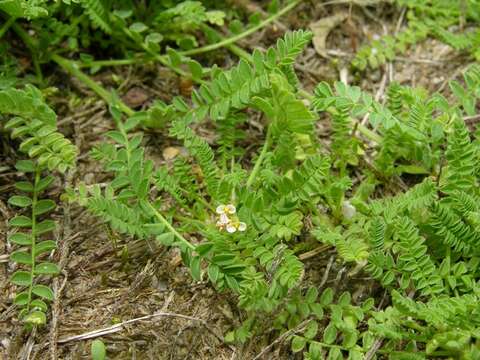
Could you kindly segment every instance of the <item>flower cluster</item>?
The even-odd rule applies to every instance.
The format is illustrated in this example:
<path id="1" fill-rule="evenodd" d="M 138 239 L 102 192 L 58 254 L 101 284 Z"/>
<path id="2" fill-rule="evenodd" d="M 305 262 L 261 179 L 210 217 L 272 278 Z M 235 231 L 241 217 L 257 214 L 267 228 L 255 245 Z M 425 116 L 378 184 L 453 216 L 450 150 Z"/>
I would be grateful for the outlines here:
<path id="1" fill-rule="evenodd" d="M 240 222 L 238 218 L 235 214 L 236 213 L 236 209 L 234 205 L 229 204 L 227 205 L 220 205 L 216 208 L 216 212 L 218 215 L 218 219 L 216 223 L 217 227 L 221 230 L 225 230 L 230 233 L 233 233 L 237 231 L 241 232 L 245 231 L 247 226 L 244 222 Z"/>

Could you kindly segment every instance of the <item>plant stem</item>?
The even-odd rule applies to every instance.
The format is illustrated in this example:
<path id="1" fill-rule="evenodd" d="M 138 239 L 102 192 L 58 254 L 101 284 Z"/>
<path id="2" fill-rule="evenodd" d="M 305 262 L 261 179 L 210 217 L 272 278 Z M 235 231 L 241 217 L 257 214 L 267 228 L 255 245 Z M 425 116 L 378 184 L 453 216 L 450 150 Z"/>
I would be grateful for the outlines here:
<path id="1" fill-rule="evenodd" d="M 168 230 L 173 233 L 175 237 L 176 237 L 185 245 L 190 249 L 195 251 L 196 247 L 183 237 L 163 216 L 151 203 L 147 201 L 146 203 L 147 205 L 151 210 L 160 222 L 167 227 Z"/>
<path id="2" fill-rule="evenodd" d="M 256 161 L 253 169 L 248 179 L 246 184 L 247 188 L 251 186 L 260 169 L 262 163 L 266 155 L 271 144 L 272 133 L 271 126 L 270 124 L 269 126 L 267 132 L 265 141 L 263 147 L 259 156 Z"/>
<path id="3" fill-rule="evenodd" d="M 68 59 L 64 58 L 57 54 L 53 54 L 50 58 L 54 61 L 59 65 L 65 70 L 71 74 L 76 77 L 95 92 L 103 99 L 109 104 L 111 104 L 113 100 L 111 94 L 95 81 L 87 75 L 81 71 L 76 65 L 76 63 Z M 135 114 L 135 111 L 130 108 L 122 102 L 117 100 L 117 104 L 121 111 L 125 113 L 126 115 L 131 116 Z"/>
<path id="4" fill-rule="evenodd" d="M 166 227 L 185 245 L 192 250 L 195 250 L 196 247 L 183 237 L 163 216 L 151 203 L 151 202 L 146 199 L 140 199 L 140 203 L 143 207 L 147 207 L 148 209 L 152 211 L 157 218 Z M 128 135 L 121 121 L 116 121 L 117 128 L 121 133 L 125 140 L 125 146 L 127 162 L 129 168 L 130 168 L 131 156 L 130 157 L 131 151 L 130 144 L 128 139 Z"/>
<path id="5" fill-rule="evenodd" d="M 36 41 L 30 36 L 28 34 L 21 26 L 14 22 L 12 22 L 11 27 L 22 40 L 26 45 L 32 55 L 32 59 L 38 82 L 43 85 L 43 77 L 40 65 L 37 54 L 38 45 Z"/>
<path id="6" fill-rule="evenodd" d="M 16 19 L 14 17 L 10 17 L 3 25 L 0 29 L 0 38 L 1 38 L 14 22 Z"/>
<path id="7" fill-rule="evenodd" d="M 252 27 L 241 33 L 232 37 L 223 40 L 217 43 L 208 45 L 198 48 L 186 51 L 181 54 L 187 56 L 194 55 L 215 50 L 227 46 L 236 42 L 256 32 L 267 25 L 274 21 L 297 6 L 302 0 L 295 0 L 275 14 L 272 15 L 257 25 Z"/>
<path id="8" fill-rule="evenodd" d="M 167 56 L 158 54 L 151 49 L 142 41 L 140 44 L 141 48 L 146 52 L 152 56 L 152 57 L 163 65 L 169 68 L 173 71 L 179 75 L 184 77 L 188 77 L 189 75 L 188 73 L 177 67 L 171 65 L 169 61 Z M 135 41 L 135 37 L 130 30 L 124 27 L 122 30 L 128 37 Z"/>
<path id="9" fill-rule="evenodd" d="M 121 59 L 101 60 L 97 60 L 86 62 L 82 62 L 78 61 L 76 63 L 79 68 L 89 68 L 99 66 L 97 67 L 110 66 L 120 66 L 151 62 L 154 58 L 140 57 L 135 57 L 130 59 Z"/>
<path id="10" fill-rule="evenodd" d="M 242 58 L 250 62 L 252 61 L 252 58 L 250 54 L 246 51 L 240 47 L 234 44 L 230 44 L 225 46 L 225 47 L 240 58 Z M 215 29 L 203 23 L 202 27 L 205 31 L 206 30 L 215 35 L 216 39 L 218 39 L 218 41 L 222 41 L 223 37 L 221 33 Z M 185 55 L 184 51 L 179 54 Z"/>
<path id="11" fill-rule="evenodd" d="M 35 171 L 35 176 L 33 189 L 31 211 L 32 216 L 31 237 L 31 256 L 30 283 L 28 291 L 28 302 L 26 308 L 28 312 L 30 309 L 30 304 L 32 300 L 32 296 L 33 282 L 35 266 L 36 237 L 36 217 L 35 212 L 38 199 L 38 184 L 40 180 L 40 171 L 37 167 Z"/>

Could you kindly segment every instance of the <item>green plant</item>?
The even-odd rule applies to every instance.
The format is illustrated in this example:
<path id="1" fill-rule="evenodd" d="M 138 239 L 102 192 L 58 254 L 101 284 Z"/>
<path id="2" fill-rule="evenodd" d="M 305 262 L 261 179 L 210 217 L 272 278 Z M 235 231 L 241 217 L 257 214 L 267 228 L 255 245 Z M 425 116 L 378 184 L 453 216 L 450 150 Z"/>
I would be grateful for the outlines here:
<path id="1" fill-rule="evenodd" d="M 450 84 L 459 98 L 450 103 L 439 95 L 428 96 L 423 90 L 406 88 L 393 84 L 388 91 L 389 99 L 384 106 L 358 88 L 336 83 L 333 90 L 326 82 L 316 88 L 311 110 L 299 99 L 292 64 L 311 34 L 299 31 L 289 34 L 265 53 L 254 51 L 251 64 L 243 60 L 229 71 L 211 70 L 210 77 L 192 95 L 192 105 L 177 97 L 170 105 L 158 104 L 162 114 L 170 118 L 170 135 L 181 141 L 190 154 L 176 158 L 173 165 L 155 169 L 152 162 L 144 158 L 141 135 L 131 132 L 144 118 L 141 113 L 124 120 L 115 104 L 110 108 L 118 130 L 106 134 L 114 143 L 106 143 L 93 150 L 92 155 L 115 175 L 105 188 L 81 185 L 76 191 L 69 190 L 70 198 L 79 202 L 104 219 L 117 231 L 141 238 L 154 237 L 160 244 L 179 247 L 194 279 L 208 278 L 219 291 L 234 291 L 246 316 L 240 327 L 226 335 L 226 340 L 243 342 L 271 324 L 279 331 L 291 331 L 306 321 L 309 325 L 292 337 L 292 351 L 306 350 L 305 358 L 320 359 L 327 351 L 329 358 L 340 359 L 346 351 L 352 359 L 364 357 L 376 340 L 385 339 L 383 351 L 398 356 L 424 357 L 417 345 L 405 346 L 401 327 L 423 321 L 425 315 L 407 313 L 411 320 L 404 321 L 405 312 L 401 305 L 408 294 L 413 294 L 415 306 L 422 308 L 436 303 L 436 297 L 461 304 L 463 296 L 477 297 L 478 261 L 474 249 L 478 235 L 476 195 L 478 146 L 470 140 L 461 118 L 475 107 L 479 83 L 478 70 L 475 66 L 465 74 L 466 85 Z M 343 261 L 356 264 L 354 272 L 364 269 L 393 294 L 394 304 L 383 311 L 373 311 L 371 299 L 361 306 L 351 304 L 350 293 L 345 293 L 333 304 L 331 290 L 325 290 L 319 298 L 317 288 L 302 291 L 303 265 L 295 251 L 297 238 L 309 233 L 320 241 L 335 247 Z M 409 340 L 428 347 L 427 354 L 471 356 L 477 349 L 468 344 L 478 335 L 470 330 L 467 341 L 462 331 L 454 334 L 433 324 L 426 335 L 410 336 Z M 265 140 L 249 168 L 238 161 L 245 153 L 235 145 L 245 137 L 245 109 L 261 111 L 265 126 Z M 423 182 L 390 198 L 374 199 L 374 188 L 379 183 L 386 185 L 402 173 L 427 174 Z M 313 135 L 316 113 L 332 117 L 333 141 L 329 151 L 322 150 Z M 360 165 L 366 153 L 372 153 L 376 161 L 365 169 L 366 182 L 354 190 L 349 168 Z M 191 125 L 211 120 L 219 135 L 216 145 L 212 146 L 195 133 Z M 356 122 L 366 116 L 376 132 L 371 137 L 377 142 L 372 149 L 354 132 Z M 451 335 L 463 345 L 452 348 Z M 305 225 L 307 217 L 315 225 L 313 229 Z M 465 330 L 476 326 L 472 323 L 465 323 Z M 321 329 L 323 341 L 316 335 Z"/>
<path id="2" fill-rule="evenodd" d="M 14 304 L 21 308 L 20 317 L 25 323 L 33 325 L 42 325 L 46 323 L 46 314 L 48 307 L 44 300 L 53 301 L 55 295 L 49 287 L 35 282 L 35 278 L 44 275 L 56 275 L 60 272 L 58 266 L 48 261 L 40 261 L 41 256 L 57 248 L 54 240 L 39 241 L 42 234 L 48 233 L 54 230 L 56 224 L 51 220 L 38 220 L 39 216 L 55 209 L 55 202 L 49 199 L 39 199 L 39 195 L 52 183 L 53 177 L 49 176 L 42 178 L 40 169 L 31 161 L 25 160 L 17 162 L 17 170 L 26 173 L 33 173 L 33 182 L 24 181 L 15 183 L 16 188 L 24 191 L 27 195 L 14 195 L 9 198 L 9 204 L 24 209 L 30 208 L 30 216 L 24 215 L 18 215 L 9 220 L 9 224 L 12 229 L 12 234 L 8 237 L 8 241 L 18 246 L 18 250 L 11 253 L 10 260 L 16 263 L 29 268 L 29 271 L 17 270 L 12 276 L 10 280 L 13 284 L 28 288 L 15 296 Z M 21 228 L 28 231 L 19 231 Z"/>
<path id="3" fill-rule="evenodd" d="M 407 26 L 396 34 L 384 36 L 362 47 L 357 53 L 352 63 L 354 67 L 364 70 L 367 66 L 376 68 L 388 61 L 393 61 L 398 53 L 404 53 L 409 47 L 430 37 L 436 38 L 458 51 L 470 52 L 473 57 L 478 60 L 480 56 L 479 49 L 479 36 L 480 30 L 477 25 L 480 18 L 478 10 L 479 5 L 477 0 L 468 1 L 456 0 L 425 0 L 421 1 L 403 0 L 397 0 L 396 4 L 407 9 L 406 17 L 408 21 Z"/>
<path id="4" fill-rule="evenodd" d="M 281 11 L 226 39 L 207 25 L 221 25 L 228 14 L 195 1 L 149 3 L 99 1 L 28 2 L 0 1 L 1 15 L 7 20 L 0 30 L 3 37 L 11 27 L 32 53 L 38 84 L 42 84 L 41 64 L 52 60 L 85 83 L 108 103 L 116 129 L 105 133 L 106 140 L 90 152 L 111 176 L 109 182 L 91 185 L 79 184 L 66 192 L 68 200 L 77 202 L 106 222 L 113 231 L 135 238 L 153 240 L 160 246 L 177 247 L 194 280 L 208 280 L 217 291 L 233 293 L 242 314 L 242 322 L 226 334 L 225 341 L 243 343 L 260 334 L 284 335 L 292 352 L 303 353 L 304 359 L 362 359 L 368 357 L 398 359 L 451 358 L 472 359 L 479 358 L 479 271 L 480 212 L 478 186 L 480 173 L 478 129 L 474 138 L 462 119 L 476 114 L 480 88 L 480 69 L 473 65 L 464 75 L 463 82 L 451 81 L 452 98 L 393 83 L 389 87 L 384 105 L 355 85 L 319 83 L 312 96 L 301 89 L 293 64 L 310 40 L 312 34 L 302 31 L 288 33 L 267 51 L 256 50 L 249 54 L 233 45 L 235 41 L 261 28 L 300 2 L 290 2 Z M 45 256 L 57 247 L 54 241 L 43 239 L 56 225 L 45 215 L 57 205 L 41 195 L 54 180 L 53 171 L 64 172 L 75 164 L 77 149 L 57 130 L 55 114 L 35 87 L 11 88 L 19 71 L 6 45 L 0 81 L 0 112 L 7 120 L 3 127 L 31 160 L 19 160 L 16 167 L 28 181 L 18 181 L 9 203 L 23 211 L 10 220 L 9 242 L 16 245 L 10 259 L 22 268 L 13 273 L 11 283 L 26 288 L 14 298 L 22 319 L 29 327 L 46 323 L 47 302 L 55 296 L 46 281 L 61 270 Z M 386 37 L 361 50 L 353 63 L 359 68 L 375 67 L 431 34 L 461 51 L 471 48 L 477 57 L 478 30 L 474 24 L 479 18 L 476 0 L 462 2 L 442 1 L 398 2 L 408 8 L 409 26 L 395 37 Z M 130 64 L 136 61 L 157 61 L 198 84 L 189 100 L 177 96 L 168 104 L 158 100 L 146 111 L 135 112 L 79 69 L 86 66 L 94 72 L 107 65 Z M 352 292 L 318 288 L 305 271 L 303 251 L 334 248 L 351 278 L 364 271 L 385 291 L 384 301 L 360 300 Z M 147 154 L 141 130 L 142 126 L 168 127 L 168 136 L 185 148 L 173 161 L 157 167 Z M 189 56 L 224 47 L 242 57 L 237 65 L 227 70 L 215 66 L 206 68 Z M 122 53 L 127 59 L 98 61 L 79 50 L 93 45 L 110 49 L 108 55 Z M 315 122 L 320 118 L 330 119 L 330 142 L 320 142 Z M 250 135 L 251 117 L 256 116 L 265 137 L 258 143 Z M 91 353 L 93 358 L 105 358 L 105 345 L 99 340 L 92 342 Z M 196 128 L 206 124 L 216 132 L 212 140 L 201 137 Z M 458 23 L 470 28 L 464 33 L 449 31 Z M 202 32 L 208 45 L 197 48 L 197 35 Z M 63 51 L 80 58 L 75 61 L 59 56 Z M 250 138 L 256 148 L 246 149 L 244 140 Z M 34 30 L 35 36 L 28 36 L 26 29 Z"/>
<path id="5" fill-rule="evenodd" d="M 45 214 L 55 209 L 56 205 L 52 199 L 41 199 L 42 193 L 55 181 L 52 175 L 43 176 L 45 172 L 57 170 L 62 172 L 75 165 L 76 149 L 56 128 L 56 116 L 52 109 L 45 104 L 40 93 L 36 88 L 29 86 L 24 90 L 11 89 L 0 91 L 0 114 L 14 115 L 4 126 L 5 130 L 10 130 L 12 139 L 21 139 L 19 149 L 35 160 L 19 160 L 16 165 L 18 171 L 25 174 L 29 181 L 19 181 L 15 183 L 15 188 L 23 194 L 12 195 L 7 202 L 11 205 L 23 210 L 24 214 L 16 216 L 9 220 L 10 232 L 8 239 L 10 243 L 15 244 L 17 248 L 10 256 L 10 260 L 20 265 L 23 269 L 15 271 L 10 280 L 15 285 L 27 288 L 16 295 L 14 304 L 20 308 L 20 317 L 27 325 L 42 325 L 46 323 L 47 301 L 52 301 L 54 297 L 53 291 L 47 286 L 39 282 L 47 276 L 56 276 L 60 271 L 57 265 L 45 259 L 45 255 L 56 249 L 56 242 L 49 239 L 44 241 L 45 234 L 51 233 L 55 228 L 55 222 L 45 218 Z"/>
<path id="6" fill-rule="evenodd" d="M 360 102 L 360 108 L 370 107 L 356 115 L 352 106 L 351 117 L 362 116 L 368 110 L 371 123 L 384 138 L 378 145 L 375 173 L 384 176 L 404 172 L 424 173 L 429 175 L 421 182 L 403 193 L 359 203 L 354 217 L 334 228 L 319 221 L 314 233 L 318 240 L 336 246 L 339 254 L 345 261 L 357 263 L 357 268 L 362 267 L 390 291 L 394 304 L 381 312 L 370 312 L 368 332 L 374 337 L 384 339 L 383 352 L 390 354 L 391 358 L 424 358 L 428 356 L 450 356 L 463 359 L 472 359 L 478 356 L 478 326 L 474 320 L 465 320 L 478 311 L 478 254 L 476 248 L 480 231 L 476 219 L 478 212 L 477 200 L 478 192 L 477 162 L 479 149 L 476 142 L 471 140 L 470 135 L 462 119 L 477 104 L 478 69 L 475 65 L 465 73 L 465 88 L 452 81 L 451 87 L 459 97 L 449 104 L 439 94 L 429 98 L 422 96 L 412 96 L 420 92 L 393 84 L 386 107 L 367 101 Z M 339 90 L 335 96 L 324 84 L 316 90 L 315 107 L 330 113 L 345 110 L 345 91 Z M 464 317 L 460 315 L 453 320 L 449 312 L 466 315 L 461 326 L 452 322 Z M 398 154 L 403 154 L 402 165 L 396 165 Z M 357 94 L 358 90 L 348 88 L 347 94 Z M 389 156 L 389 161 L 378 161 L 378 157 Z M 419 158 L 415 155 L 421 151 L 427 157 Z M 334 127 L 334 131 L 346 132 Z M 389 168 L 383 167 L 388 162 Z"/>

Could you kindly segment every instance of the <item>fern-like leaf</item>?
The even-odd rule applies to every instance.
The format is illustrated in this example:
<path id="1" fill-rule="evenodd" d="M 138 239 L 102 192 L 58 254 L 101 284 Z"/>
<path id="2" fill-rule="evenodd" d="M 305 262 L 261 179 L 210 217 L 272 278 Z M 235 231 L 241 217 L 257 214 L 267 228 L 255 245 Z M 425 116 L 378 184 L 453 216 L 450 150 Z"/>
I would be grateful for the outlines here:
<path id="1" fill-rule="evenodd" d="M 462 120 L 456 119 L 453 124 L 453 128 L 451 133 L 448 137 L 448 144 L 446 156 L 448 162 L 445 174 L 442 178 L 442 190 L 448 193 L 457 190 L 468 192 L 475 191 L 476 184 L 475 171 L 477 163 L 477 153 L 474 145 L 472 144 L 468 130 Z"/>
<path id="2" fill-rule="evenodd" d="M 105 33 L 110 34 L 112 33 L 112 29 L 108 17 L 108 11 L 105 7 L 105 5 L 102 0 L 81 0 L 80 3 L 87 13 L 89 17 L 93 24 L 94 24 L 104 31 Z"/>
<path id="3" fill-rule="evenodd" d="M 39 90 L 28 84 L 24 90 L 11 89 L 0 91 L 0 113 L 20 116 L 27 119 L 37 119 L 50 126 L 56 126 L 56 114 L 51 108 L 46 105 Z"/>
<path id="4" fill-rule="evenodd" d="M 440 277 L 436 274 L 437 270 L 435 264 L 427 253 L 427 247 L 425 244 L 425 239 L 419 235 L 418 230 L 412 220 L 406 217 L 398 219 L 396 226 L 397 231 L 396 236 L 399 241 L 398 245 L 395 250 L 399 253 L 398 265 L 404 275 L 408 275 L 415 286 L 423 295 L 431 295 L 442 291 L 443 287 Z"/>

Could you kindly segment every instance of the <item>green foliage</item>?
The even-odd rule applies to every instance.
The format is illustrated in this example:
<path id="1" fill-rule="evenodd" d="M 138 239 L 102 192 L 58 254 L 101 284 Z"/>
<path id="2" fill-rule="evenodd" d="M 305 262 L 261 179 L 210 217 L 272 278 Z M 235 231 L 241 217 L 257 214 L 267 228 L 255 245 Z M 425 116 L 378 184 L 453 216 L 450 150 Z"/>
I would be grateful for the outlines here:
<path id="1" fill-rule="evenodd" d="M 144 4 L 133 1 L 124 1 L 118 2 L 102 0 L 65 0 L 52 2 L 44 0 L 1 0 L 0 11 L 13 19 L 24 18 L 30 21 L 29 27 L 34 31 L 29 42 L 39 44 L 33 48 L 29 46 L 34 52 L 34 56 L 43 59 L 49 59 L 52 52 L 58 52 L 58 44 L 65 44 L 68 49 L 79 54 L 81 61 L 88 65 L 93 59 L 90 54 L 80 53 L 81 49 L 95 44 L 103 49 L 110 47 L 130 58 L 132 49 L 145 54 L 158 54 L 160 47 L 166 48 L 175 42 L 181 49 L 191 49 L 198 46 L 196 38 L 202 31 L 208 31 L 208 25 L 222 26 L 226 15 L 222 10 L 208 10 L 200 1 L 178 1 L 175 7 L 168 3 L 156 2 Z M 94 67 L 94 71 L 99 69 Z"/>
<path id="2" fill-rule="evenodd" d="M 447 193 L 454 191 L 460 191 L 476 193 L 475 189 L 477 186 L 474 170 L 478 159 L 478 150 L 471 142 L 469 133 L 463 121 L 454 119 L 453 128 L 447 139 L 448 143 L 448 149 L 446 153 L 447 165 L 442 177 L 443 190 Z"/>
<path id="3" fill-rule="evenodd" d="M 222 11 L 216 10 L 207 11 L 201 2 L 195 1 L 183 1 L 175 6 L 156 14 L 154 18 L 155 29 L 160 33 L 165 34 L 166 39 L 175 40 L 179 46 L 184 47 L 196 46 L 197 44 L 195 37 L 189 34 L 196 30 L 201 29 L 203 25 L 208 23 L 216 25 L 223 25 L 225 15 Z"/>
<path id="4" fill-rule="evenodd" d="M 434 356 L 437 352 L 447 354 L 455 358 L 464 359 L 474 359 L 479 350 L 475 343 L 478 336 L 478 323 L 476 319 L 479 310 L 478 305 L 478 297 L 472 294 L 459 297 L 446 297 L 436 298 L 425 303 L 416 301 L 403 296 L 394 290 L 392 292 L 393 306 L 389 307 L 384 311 L 376 313 L 369 322 L 369 327 L 374 335 L 397 341 L 412 341 L 425 344 L 425 355 Z M 419 355 L 419 351 L 411 351 L 408 356 Z"/>
<path id="5" fill-rule="evenodd" d="M 100 0 L 81 0 L 80 3 L 85 10 L 93 24 L 101 29 L 108 34 L 112 34 L 112 29 L 108 17 L 108 13 L 105 7 L 104 1 Z"/>
<path id="6" fill-rule="evenodd" d="M 39 90 L 31 86 L 27 86 L 25 90 L 11 89 L 0 91 L 0 113 L 14 115 L 30 119 L 36 118 L 46 125 L 55 126 L 56 124 L 56 113 L 46 105 Z"/>
<path id="7" fill-rule="evenodd" d="M 452 99 L 392 83 L 382 104 L 360 88 L 339 82 L 318 84 L 311 99 L 303 99 L 293 65 L 313 35 L 304 31 L 289 32 L 267 51 L 255 50 L 230 69 L 208 68 L 172 49 L 160 57 L 161 46 L 174 43 L 188 50 L 197 45 L 195 36 L 200 30 L 212 38 L 206 23 L 222 25 L 225 14 L 190 0 L 168 7 L 96 0 L 50 4 L 17 2 L 19 9 L 8 8 L 10 1 L 0 1 L 0 9 L 13 17 L 39 18 L 44 10 L 53 16 L 47 22 L 37 18 L 28 24 L 40 34 L 31 50 L 41 60 L 51 46 L 67 43 L 71 50 L 94 43 L 128 53 L 130 49 L 139 50 L 199 83 L 188 100 L 176 96 L 169 105 L 157 100 L 149 109 L 123 118 L 116 95 L 106 94 L 116 129 L 106 133 L 105 140 L 90 153 L 112 177 L 105 184 L 80 185 L 68 190 L 68 199 L 79 203 L 108 224 L 116 232 L 134 238 L 153 240 L 156 246 L 177 247 L 195 282 L 207 280 L 219 291 L 228 292 L 237 298 L 243 321 L 224 337 L 228 341 L 242 343 L 270 330 L 289 335 L 292 353 L 303 353 L 304 359 L 364 359 L 374 348 L 392 359 L 423 359 L 427 357 L 474 359 L 479 356 L 478 283 L 480 276 L 480 211 L 478 187 L 480 138 L 473 139 L 462 118 L 476 114 L 480 90 L 480 70 L 475 65 L 464 74 L 464 82 L 451 82 Z M 7 119 L 4 126 L 31 160 L 19 161 L 17 167 L 29 180 L 15 183 L 19 192 L 10 197 L 9 204 L 24 211 L 10 220 L 9 241 L 16 245 L 10 259 L 21 266 L 11 277 L 12 284 L 27 288 L 14 299 L 23 320 L 31 326 L 46 323 L 47 304 L 54 296 L 43 275 L 56 275 L 60 269 L 44 257 L 56 244 L 42 237 L 54 229 L 54 223 L 44 216 L 55 208 L 55 202 L 39 197 L 54 179 L 46 171 L 64 172 L 75 164 L 76 148 L 57 130 L 55 113 L 46 105 L 38 89 L 28 86 L 21 90 L 1 86 L 0 113 Z M 478 42 L 475 31 L 455 34 L 449 31 L 463 15 L 468 24 L 478 18 L 478 11 L 468 2 L 464 14 L 449 1 L 402 2 L 408 9 L 409 26 L 396 36 L 383 38 L 360 52 L 355 60 L 357 67 L 376 66 L 431 34 L 457 49 L 466 51 Z M 385 290 L 385 299 L 376 310 L 372 299 L 361 301 L 347 291 L 337 296 L 333 290 L 312 287 L 300 252 L 316 251 L 317 240 L 335 251 L 351 277 L 363 270 Z M 140 125 L 168 127 L 168 135 L 183 148 L 177 156 L 158 167 L 146 153 Z M 319 144 L 315 124 L 317 118 L 330 120 L 331 137 L 325 144 Z M 245 146 L 254 115 L 265 140 L 251 148 Z M 104 344 L 93 342 L 92 357 L 105 357 Z M 202 137 L 199 125 L 215 129 L 216 136 Z M 94 59 L 83 53 L 80 64 L 86 65 Z"/>
<path id="8" fill-rule="evenodd" d="M 476 186 L 478 148 L 460 118 L 476 107 L 477 95 L 472 95 L 480 84 L 477 67 L 465 73 L 466 86 L 452 83 L 457 95 L 450 103 L 439 95 L 429 96 L 423 89 L 410 89 L 393 83 L 388 90 L 388 100 L 384 106 L 358 88 L 337 83 L 333 87 L 323 82 L 316 88 L 311 110 L 298 97 L 289 67 L 310 37 L 308 33 L 296 32 L 288 35 L 265 53 L 255 50 L 252 65 L 243 60 L 233 69 L 221 72 L 214 68 L 210 78 L 192 93 L 191 105 L 178 97 L 169 105 L 162 104 L 162 114 L 171 116 L 170 135 L 181 141 L 187 152 L 158 169 L 144 155 L 141 136 L 129 134 L 142 120 L 138 116 L 123 120 L 115 107 L 110 109 L 119 129 L 106 134 L 113 142 L 100 145 L 92 153 L 115 177 L 104 189 L 82 186 L 69 195 L 106 221 L 118 232 L 141 238 L 155 238 L 159 244 L 179 247 L 194 279 L 208 278 L 219 291 L 233 291 L 245 316 L 243 323 L 225 336 L 228 341 L 244 342 L 272 324 L 280 332 L 306 324 L 292 336 L 292 352 L 302 352 L 309 359 L 363 358 L 377 340 L 383 340 L 382 352 L 391 352 L 393 358 L 423 358 L 427 355 L 442 353 L 448 356 L 475 354 L 476 324 L 467 320 L 456 331 L 447 330 L 455 321 L 448 311 L 434 316 L 426 311 L 431 307 L 436 311 L 452 305 L 469 319 L 477 288 L 478 270 L 479 210 Z M 382 311 L 374 311 L 371 299 L 360 306 L 352 303 L 350 293 L 344 293 L 334 303 L 332 290 L 325 290 L 319 298 L 317 289 L 301 290 L 305 267 L 294 250 L 299 237 L 306 234 L 335 248 L 340 259 L 355 266 L 351 272 L 366 271 L 391 293 L 393 304 Z M 240 161 L 246 109 L 264 114 L 265 140 L 249 167 Z M 372 132 L 355 133 L 355 123 L 366 116 L 375 130 L 374 161 L 365 174 L 365 183 L 357 188 L 350 177 L 350 166 L 360 167 L 365 147 L 361 136 L 372 136 Z M 405 173 L 428 176 L 409 190 L 378 199 L 374 198 L 376 184 L 387 185 L 394 177 Z M 328 149 L 321 149 L 312 133 L 316 113 L 320 116 L 325 114 L 332 119 L 332 143 Z M 219 133 L 219 138 L 209 141 L 196 134 L 197 123 L 212 121 Z M 223 204 L 234 204 L 233 212 L 227 213 Z"/>
<path id="9" fill-rule="evenodd" d="M 478 10 L 478 0 L 464 2 L 460 0 L 437 0 L 433 1 L 427 0 L 416 1 L 408 0 L 396 0 L 395 4 L 407 8 L 406 17 L 408 21 L 407 25 L 394 35 L 386 35 L 362 47 L 357 53 L 352 63 L 354 67 L 363 70 L 367 67 L 376 68 L 388 61 L 394 60 L 397 54 L 406 52 L 408 48 L 430 37 L 438 39 L 458 51 L 467 52 L 477 60 L 480 56 L 479 48 L 480 30 L 477 25 L 480 18 Z"/>
<path id="10" fill-rule="evenodd" d="M 51 233 L 55 228 L 55 223 L 50 219 L 39 220 L 47 213 L 55 209 L 56 205 L 54 201 L 40 198 L 41 194 L 46 190 L 53 181 L 53 176 L 42 177 L 40 167 L 30 160 L 25 160 L 17 162 L 17 169 L 21 172 L 32 174 L 33 181 L 22 181 L 15 184 L 16 188 L 24 193 L 24 195 L 14 195 L 9 198 L 8 203 L 13 206 L 19 208 L 26 215 L 17 215 L 9 220 L 10 230 L 8 241 L 16 246 L 16 250 L 10 254 L 10 260 L 18 264 L 21 268 L 13 273 L 10 279 L 11 283 L 25 289 L 18 292 L 13 302 L 20 310 L 19 315 L 22 321 L 31 326 L 46 324 L 47 303 L 54 300 L 54 292 L 47 286 L 39 283 L 39 277 L 44 275 L 51 276 L 57 275 L 60 271 L 57 265 L 45 259 L 45 255 L 56 249 L 55 241 L 41 239 L 47 234 Z"/>
<path id="11" fill-rule="evenodd" d="M 10 130 L 12 139 L 21 139 L 22 141 L 19 147 L 21 151 L 36 159 L 38 165 L 49 170 L 58 170 L 61 172 L 65 172 L 67 168 L 74 166 L 77 153 L 77 148 L 56 129 L 56 116 L 53 110 L 46 105 L 38 89 L 28 85 L 25 90 L 9 89 L 0 92 L 0 113 L 8 115 L 17 115 L 9 120 L 5 125 L 5 129 Z"/>
<path id="12" fill-rule="evenodd" d="M 48 16 L 48 10 L 44 6 L 48 2 L 45 0 L 2 0 L 0 3 L 0 10 L 4 11 L 10 16 L 16 18 L 23 18 L 32 19 L 40 17 Z"/>
<path id="13" fill-rule="evenodd" d="M 15 272 L 10 279 L 11 283 L 27 289 L 17 293 L 14 302 L 20 309 L 19 317 L 29 326 L 42 325 L 46 323 L 46 314 L 48 310 L 47 302 L 53 301 L 54 295 L 52 290 L 47 286 L 39 283 L 39 276 L 53 276 L 59 274 L 59 269 L 57 265 L 45 259 L 45 255 L 56 249 L 56 241 L 43 239 L 45 235 L 52 232 L 55 228 L 55 223 L 49 219 L 45 219 L 45 214 L 55 209 L 56 205 L 53 200 L 40 198 L 41 194 L 50 186 L 54 179 L 51 175 L 42 176 L 45 170 L 64 172 L 75 165 L 77 150 L 73 144 L 57 131 L 56 124 L 56 114 L 43 100 L 40 91 L 30 85 L 24 90 L 11 89 L 0 91 L 0 115 L 15 115 L 5 124 L 4 128 L 11 131 L 11 139 L 21 139 L 19 150 L 29 155 L 33 160 L 19 160 L 16 166 L 18 171 L 32 177 L 27 181 L 17 181 L 15 187 L 25 195 L 12 195 L 9 199 L 9 204 L 20 209 L 24 214 L 13 217 L 9 222 L 11 229 L 8 241 L 16 245 L 17 249 L 10 254 L 10 260 L 20 265 L 22 269 Z"/>

